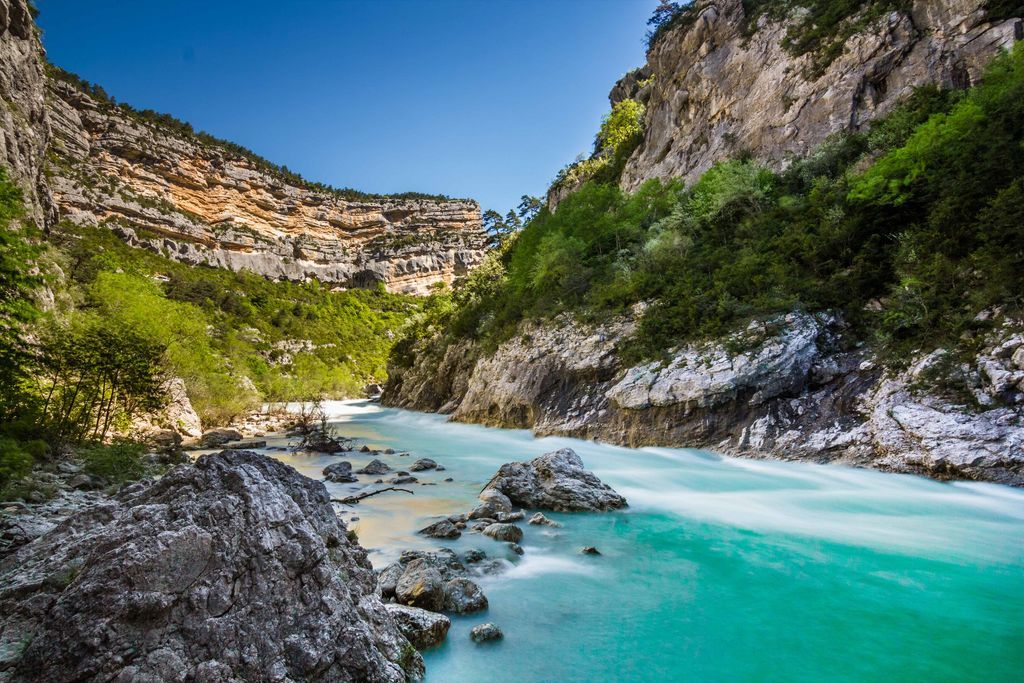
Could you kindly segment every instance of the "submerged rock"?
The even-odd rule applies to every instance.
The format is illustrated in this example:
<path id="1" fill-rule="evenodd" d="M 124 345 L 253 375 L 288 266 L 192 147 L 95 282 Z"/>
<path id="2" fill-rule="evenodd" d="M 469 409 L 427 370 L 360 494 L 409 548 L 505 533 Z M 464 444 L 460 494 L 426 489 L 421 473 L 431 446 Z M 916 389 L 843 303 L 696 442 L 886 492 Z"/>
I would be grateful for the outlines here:
<path id="1" fill-rule="evenodd" d="M 489 622 L 472 627 L 470 634 L 470 638 L 475 642 L 479 643 L 503 639 L 503 632 L 494 624 Z"/>
<path id="2" fill-rule="evenodd" d="M 497 540 L 517 543 L 522 539 L 523 535 L 522 529 L 513 524 L 503 523 L 492 523 L 482 530 L 483 534 Z"/>
<path id="3" fill-rule="evenodd" d="M 566 448 L 546 454 L 528 462 L 516 462 L 504 464 L 484 488 L 481 498 L 486 494 L 493 498 L 492 490 L 503 494 L 513 504 L 529 508 L 537 508 L 558 511 L 601 511 L 625 507 L 627 503 L 624 498 L 583 467 L 582 460 L 573 450 Z"/>
<path id="4" fill-rule="evenodd" d="M 237 441 L 242 439 L 243 435 L 240 431 L 230 428 L 218 428 L 204 432 L 200 440 L 200 445 L 204 448 L 216 448 L 233 441 Z"/>
<path id="5" fill-rule="evenodd" d="M 548 518 L 541 512 L 537 512 L 532 515 L 528 521 L 529 524 L 534 525 L 542 525 L 554 527 L 562 527 L 560 523 Z"/>
<path id="6" fill-rule="evenodd" d="M 422 551 L 404 551 L 398 560 L 379 571 L 378 578 L 381 594 L 386 599 L 392 598 L 403 604 L 411 604 L 414 599 L 412 593 L 416 593 L 415 606 L 436 611 L 443 609 L 459 613 L 458 609 L 470 609 L 469 605 L 486 604 L 486 598 L 475 583 L 469 580 L 471 573 L 454 551 L 446 548 L 434 552 Z M 475 563 L 474 573 L 494 573 L 505 567 L 484 567 L 482 563 L 486 556 L 483 551 L 472 549 L 466 552 L 466 563 Z"/>
<path id="7" fill-rule="evenodd" d="M 443 519 L 420 530 L 419 533 L 435 538 L 439 538 L 452 539 L 460 537 L 461 533 L 454 523 L 447 519 Z"/>
<path id="8" fill-rule="evenodd" d="M 581 554 L 593 555 L 601 555 L 600 551 L 596 547 L 592 546 L 586 546 L 580 549 Z"/>
<path id="9" fill-rule="evenodd" d="M 427 458 L 422 458 L 415 461 L 410 467 L 410 471 L 424 471 L 437 468 L 438 466 L 434 460 Z"/>
<path id="10" fill-rule="evenodd" d="M 365 474 L 378 475 L 387 473 L 391 471 L 391 468 L 385 463 L 377 459 L 373 459 L 372 461 L 362 468 L 356 471 L 357 474 Z"/>
<path id="11" fill-rule="evenodd" d="M 352 473 L 352 466 L 350 462 L 345 461 L 341 461 L 328 466 L 323 470 L 326 480 L 337 483 L 351 483 L 359 480 Z"/>
<path id="12" fill-rule="evenodd" d="M 444 610 L 458 614 L 468 614 L 487 609 L 488 601 L 480 587 L 472 580 L 465 578 L 454 578 L 445 584 Z"/>
<path id="13" fill-rule="evenodd" d="M 440 645 L 445 639 L 451 624 L 450 619 L 444 615 L 418 608 L 405 605 L 390 603 L 385 606 L 401 632 L 416 649 L 423 650 Z"/>
<path id="14" fill-rule="evenodd" d="M 376 581 L 364 550 L 347 538 L 345 527 L 335 514 L 323 484 L 303 477 L 289 466 L 254 453 L 227 450 L 175 468 L 158 481 L 132 484 L 114 498 L 74 515 L 0 563 L 0 669 L 10 681 L 49 680 L 299 680 L 400 682 L 423 674 L 422 659 L 409 655 L 409 644 L 375 594 Z"/>

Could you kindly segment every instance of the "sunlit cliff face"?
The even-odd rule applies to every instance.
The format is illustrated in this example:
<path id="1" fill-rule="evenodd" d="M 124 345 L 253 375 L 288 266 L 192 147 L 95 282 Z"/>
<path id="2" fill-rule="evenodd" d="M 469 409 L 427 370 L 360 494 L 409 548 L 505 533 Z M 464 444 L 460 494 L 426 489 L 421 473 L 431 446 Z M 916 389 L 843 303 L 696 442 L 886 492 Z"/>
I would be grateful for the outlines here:
<path id="1" fill-rule="evenodd" d="M 434 284 L 466 272 L 482 259 L 486 243 L 477 203 L 467 200 L 374 198 L 351 200 L 299 185 L 239 155 L 184 134 L 138 120 L 117 109 L 105 106 L 67 83 L 53 81 L 49 88 L 49 116 L 54 134 L 49 161 L 49 182 L 62 217 L 79 224 L 107 224 L 129 243 L 159 251 L 182 262 L 254 271 L 268 277 L 296 280 L 312 278 L 345 286 L 375 286 L 382 282 L 390 291 L 423 294 Z"/>

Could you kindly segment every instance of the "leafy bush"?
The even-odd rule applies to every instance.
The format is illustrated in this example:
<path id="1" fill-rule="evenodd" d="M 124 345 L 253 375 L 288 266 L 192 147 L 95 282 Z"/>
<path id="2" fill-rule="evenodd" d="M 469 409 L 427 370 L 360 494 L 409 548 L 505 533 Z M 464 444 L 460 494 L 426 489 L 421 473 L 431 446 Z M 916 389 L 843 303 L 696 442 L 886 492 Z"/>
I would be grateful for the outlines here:
<path id="1" fill-rule="evenodd" d="M 102 477 L 113 483 L 117 483 L 138 479 L 146 474 L 146 466 L 143 456 L 146 450 L 145 445 L 126 440 L 114 440 L 111 444 L 96 443 L 81 451 L 80 456 L 84 464 L 84 469 L 87 473 Z"/>
<path id="2" fill-rule="evenodd" d="M 271 281 L 251 273 L 191 267 L 124 244 L 108 230 L 61 225 L 52 240 L 64 255 L 64 269 L 71 277 L 84 311 L 97 311 L 107 318 L 129 326 L 166 347 L 163 363 L 169 374 L 184 378 L 191 401 L 206 425 L 220 424 L 263 401 L 298 401 L 322 394 L 332 398 L 359 395 L 364 385 L 384 379 L 386 358 L 392 343 L 390 336 L 420 305 L 418 298 L 366 290 L 332 291 L 331 286 L 316 282 L 299 283 Z M 310 348 L 286 354 L 278 346 L 293 340 L 309 340 Z"/>
<path id="3" fill-rule="evenodd" d="M 0 492 L 4 492 L 12 482 L 28 475 L 31 471 L 34 461 L 33 454 L 20 443 L 12 438 L 0 437 Z"/>

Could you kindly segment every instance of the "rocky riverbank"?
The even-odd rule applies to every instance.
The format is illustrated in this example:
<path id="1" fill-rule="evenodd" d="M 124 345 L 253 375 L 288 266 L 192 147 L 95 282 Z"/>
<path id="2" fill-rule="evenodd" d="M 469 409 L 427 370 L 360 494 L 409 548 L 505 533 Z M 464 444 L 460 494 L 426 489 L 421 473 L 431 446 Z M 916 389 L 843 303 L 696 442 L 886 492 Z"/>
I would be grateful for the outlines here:
<path id="1" fill-rule="evenodd" d="M 416 650 L 438 646 L 447 636 L 451 615 L 476 615 L 488 609 L 488 600 L 474 578 L 503 571 L 511 565 L 481 549 L 408 551 L 375 575 L 362 549 L 336 512 L 323 485 L 270 458 L 251 452 L 226 450 L 174 468 L 162 477 L 129 483 L 112 495 L 75 482 L 81 475 L 72 462 L 65 463 L 48 479 L 58 490 L 50 501 L 10 507 L 4 511 L 4 533 L 18 528 L 24 536 L 1 556 L 0 681 L 105 678 L 180 680 L 292 679 L 392 681 L 419 679 L 424 667 Z M 536 510 L 604 510 L 625 506 L 625 500 L 587 470 L 574 452 L 565 448 L 525 463 L 506 463 L 485 487 L 474 510 L 441 521 L 464 528 L 472 520 L 473 530 L 516 548 L 525 514 L 512 503 Z M 479 623 L 470 635 L 477 643 L 502 638 L 500 629 L 492 623 Z M 537 511 L 530 523 L 554 525 Z"/>
<path id="2" fill-rule="evenodd" d="M 531 428 L 539 435 L 566 435 L 631 446 L 657 445 L 704 448 L 737 455 L 841 463 L 943 478 L 975 479 L 1024 486 L 1024 323 L 1008 319 L 979 341 L 977 354 L 966 358 L 941 350 L 895 363 L 885 363 L 868 347 L 853 342 L 843 321 L 834 315 L 797 313 L 759 321 L 725 338 L 676 348 L 667 361 L 628 366 L 620 361 L 616 351 L 635 329 L 632 317 L 587 327 L 565 316 L 545 325 L 528 324 L 490 355 L 465 342 L 460 343 L 461 366 L 444 362 L 452 351 L 429 339 L 420 343 L 411 367 L 394 367 L 382 402 L 397 407 L 450 413 L 455 420 L 504 427 Z"/>
<path id="3" fill-rule="evenodd" d="M 256 453 L 225 451 L 176 468 L 158 480 L 134 483 L 113 497 L 74 515 L 0 562 L 0 603 L 4 617 L 0 631 L 0 679 L 14 681 L 98 678 L 132 680 L 256 680 L 289 679 L 403 681 L 423 675 L 422 661 L 377 597 L 376 578 L 362 548 L 350 539 L 344 524 L 334 514 L 326 488 L 286 466 Z"/>

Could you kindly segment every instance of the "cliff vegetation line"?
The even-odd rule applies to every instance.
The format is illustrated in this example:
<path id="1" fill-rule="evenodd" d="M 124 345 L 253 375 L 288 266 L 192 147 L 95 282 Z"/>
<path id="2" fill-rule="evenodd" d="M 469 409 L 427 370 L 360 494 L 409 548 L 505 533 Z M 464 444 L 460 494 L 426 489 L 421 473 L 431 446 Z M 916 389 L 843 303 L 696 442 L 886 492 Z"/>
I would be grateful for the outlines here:
<path id="1" fill-rule="evenodd" d="M 555 212 L 545 208 L 494 256 L 453 290 L 436 294 L 396 346 L 393 360 L 399 367 L 412 362 L 411 350 L 418 339 L 437 336 L 440 349 L 460 339 L 474 339 L 490 350 L 511 336 L 524 319 L 549 319 L 566 311 L 586 320 L 605 319 L 640 304 L 646 305 L 637 332 L 621 353 L 630 361 L 656 357 L 685 341 L 719 336 L 748 319 L 791 310 L 838 310 L 857 326 L 859 338 L 876 344 L 892 361 L 943 344 L 964 347 L 990 323 L 982 311 L 1021 312 L 1024 269 L 1024 70 L 1024 46 L 994 59 L 981 84 L 963 93 L 922 87 L 898 109 L 862 132 L 836 134 L 814 153 L 775 173 L 743 155 L 717 164 L 689 188 L 679 181 L 650 180 L 632 195 L 621 190 L 615 180 L 592 179 L 560 202 Z"/>

